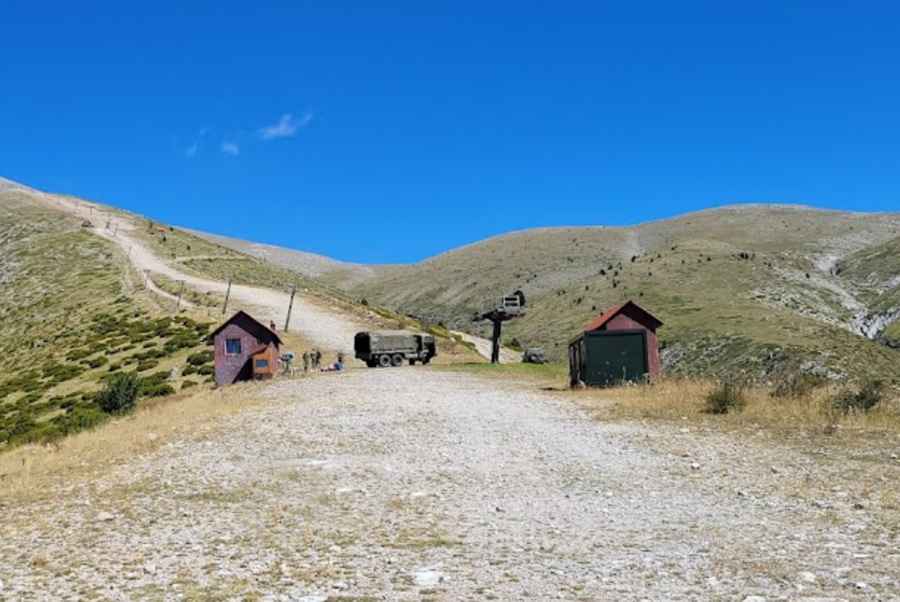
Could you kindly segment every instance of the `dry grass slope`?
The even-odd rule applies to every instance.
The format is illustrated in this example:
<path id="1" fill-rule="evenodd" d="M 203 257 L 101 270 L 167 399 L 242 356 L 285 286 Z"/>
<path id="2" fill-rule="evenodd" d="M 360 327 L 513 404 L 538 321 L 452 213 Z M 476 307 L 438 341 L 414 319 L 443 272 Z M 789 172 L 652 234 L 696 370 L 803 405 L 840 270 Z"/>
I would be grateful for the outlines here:
<path id="1" fill-rule="evenodd" d="M 863 324 L 873 324 L 878 312 L 900 309 L 895 252 L 900 216 L 893 214 L 856 214 L 783 206 L 740 206 L 712 210 L 628 228 L 560 228 L 529 230 L 488 239 L 410 266 L 386 266 L 360 285 L 355 273 L 346 277 L 339 270 L 324 277 L 327 281 L 396 310 L 472 331 L 471 315 L 486 301 L 504 292 L 521 288 L 529 298 L 529 315 L 509 323 L 505 330 L 507 341 L 544 346 L 552 358 L 563 359 L 566 343 L 590 317 L 609 306 L 630 298 L 650 309 L 666 323 L 661 333 L 668 370 L 683 374 L 724 374 L 739 371 L 763 380 L 780 370 L 800 367 L 826 375 L 874 375 L 900 382 L 900 364 L 897 352 L 857 334 Z M 866 270 L 875 270 L 878 287 L 858 276 Z"/>
<path id="2" fill-rule="evenodd" d="M 85 428 L 93 427 L 107 418 L 97 406 L 95 395 L 110 376 L 129 370 L 140 374 L 144 396 L 151 397 L 206 383 L 212 370 L 208 359 L 195 360 L 206 347 L 204 339 L 211 323 L 193 315 L 172 316 L 172 308 L 162 306 L 142 287 L 140 279 L 132 274 L 115 246 L 94 235 L 77 221 L 13 189 L 0 190 L 0 252 L 4 285 L 0 290 L 0 348 L 7 359 L 0 381 L 0 449 L 32 441 L 50 441 Z"/>

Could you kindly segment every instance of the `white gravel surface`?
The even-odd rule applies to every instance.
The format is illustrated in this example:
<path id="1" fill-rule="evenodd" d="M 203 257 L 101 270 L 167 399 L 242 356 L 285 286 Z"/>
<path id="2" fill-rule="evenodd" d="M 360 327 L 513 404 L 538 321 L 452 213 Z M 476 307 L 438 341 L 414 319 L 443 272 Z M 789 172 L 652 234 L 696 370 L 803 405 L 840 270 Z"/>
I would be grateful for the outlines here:
<path id="1" fill-rule="evenodd" d="M 793 488 L 810 477 L 784 449 L 690 429 L 599 423 L 556 394 L 425 368 L 353 371 L 261 386 L 253 391 L 272 400 L 260 409 L 248 410 L 191 439 L 172 441 L 151 455 L 129 461 L 99 481 L 73 484 L 47 502 L 3 508 L 0 528 L 0 599 L 21 600 L 97 598 L 116 600 L 153 599 L 378 600 L 694 600 L 897 599 L 900 559 L 897 536 L 851 493 L 829 490 L 828 500 L 812 503 Z"/>

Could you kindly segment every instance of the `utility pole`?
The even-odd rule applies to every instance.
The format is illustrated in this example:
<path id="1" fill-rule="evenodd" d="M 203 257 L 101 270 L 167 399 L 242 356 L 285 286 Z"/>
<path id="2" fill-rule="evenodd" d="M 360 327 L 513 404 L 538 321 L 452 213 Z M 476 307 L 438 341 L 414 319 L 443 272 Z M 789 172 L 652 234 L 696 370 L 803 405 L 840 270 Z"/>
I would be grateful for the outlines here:
<path id="1" fill-rule="evenodd" d="M 185 284 L 185 280 L 179 280 L 181 285 L 176 299 L 175 310 L 176 315 L 179 311 L 180 303 L 184 290 Z"/>
<path id="2" fill-rule="evenodd" d="M 224 302 L 222 312 L 223 315 L 225 315 L 230 295 L 231 286 L 233 281 L 229 278 Z"/>
<path id="3" fill-rule="evenodd" d="M 290 298 L 284 329 L 286 333 L 288 330 L 289 324 L 296 290 L 296 286 L 292 285 Z"/>

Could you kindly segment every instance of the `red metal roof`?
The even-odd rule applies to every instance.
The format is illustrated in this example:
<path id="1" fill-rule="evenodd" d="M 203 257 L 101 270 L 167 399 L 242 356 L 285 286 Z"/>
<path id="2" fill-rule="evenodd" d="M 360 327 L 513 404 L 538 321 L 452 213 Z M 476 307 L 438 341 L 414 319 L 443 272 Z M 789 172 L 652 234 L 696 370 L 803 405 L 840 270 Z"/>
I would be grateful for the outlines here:
<path id="1" fill-rule="evenodd" d="M 658 328 L 662 323 L 660 320 L 630 300 L 608 309 L 585 325 L 584 330 L 589 331 L 598 330 L 627 307 L 631 306 L 639 312 L 647 323 L 645 325 L 652 329 Z"/>

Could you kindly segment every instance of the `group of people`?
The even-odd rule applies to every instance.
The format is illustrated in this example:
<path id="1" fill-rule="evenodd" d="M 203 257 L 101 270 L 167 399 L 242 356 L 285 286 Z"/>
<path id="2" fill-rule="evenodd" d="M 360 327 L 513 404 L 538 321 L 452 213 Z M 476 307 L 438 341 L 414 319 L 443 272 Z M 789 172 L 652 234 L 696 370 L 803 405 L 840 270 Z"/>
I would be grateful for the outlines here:
<path id="1" fill-rule="evenodd" d="M 318 370 L 320 366 L 322 358 L 322 354 L 319 349 L 315 349 L 312 351 L 305 351 L 302 356 L 303 367 L 303 371 L 306 372 Z"/>

